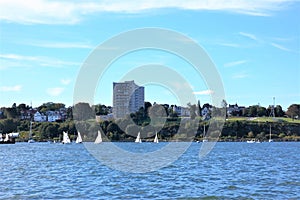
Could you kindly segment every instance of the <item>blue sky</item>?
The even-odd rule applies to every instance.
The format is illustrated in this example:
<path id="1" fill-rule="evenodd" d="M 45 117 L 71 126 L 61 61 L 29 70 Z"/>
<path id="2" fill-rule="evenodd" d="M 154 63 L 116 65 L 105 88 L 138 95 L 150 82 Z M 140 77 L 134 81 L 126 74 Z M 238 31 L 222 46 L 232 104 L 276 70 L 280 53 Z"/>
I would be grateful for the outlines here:
<path id="1" fill-rule="evenodd" d="M 225 91 L 226 99 L 229 104 L 237 103 L 246 106 L 259 104 L 267 107 L 276 97 L 276 104 L 281 104 L 285 110 L 291 103 L 300 103 L 300 26 L 299 22 L 300 14 L 300 2 L 291 0 L 259 0 L 249 1 L 245 0 L 221 1 L 214 0 L 208 1 L 128 1 L 48 1 L 42 0 L 22 1 L 13 0 L 0 2 L 0 107 L 23 103 L 38 106 L 46 102 L 61 102 L 72 106 L 74 86 L 82 64 L 94 49 L 103 42 L 120 33 L 134 29 L 148 27 L 166 28 L 183 34 L 194 40 L 205 49 L 215 64 L 222 79 Z M 117 82 L 128 72 L 135 67 L 149 63 L 156 63 L 168 66 L 177 71 L 188 81 L 195 93 L 197 98 L 203 103 L 210 102 L 210 88 L 205 85 L 205 81 L 191 70 L 191 66 L 180 58 L 166 52 L 150 50 L 145 50 L 132 53 L 122 57 L 112 64 L 103 77 L 95 94 L 94 102 L 108 105 L 112 105 L 112 82 Z M 178 104 L 176 97 L 168 90 L 157 85 L 147 85 L 145 91 L 145 100 L 152 102 Z"/>

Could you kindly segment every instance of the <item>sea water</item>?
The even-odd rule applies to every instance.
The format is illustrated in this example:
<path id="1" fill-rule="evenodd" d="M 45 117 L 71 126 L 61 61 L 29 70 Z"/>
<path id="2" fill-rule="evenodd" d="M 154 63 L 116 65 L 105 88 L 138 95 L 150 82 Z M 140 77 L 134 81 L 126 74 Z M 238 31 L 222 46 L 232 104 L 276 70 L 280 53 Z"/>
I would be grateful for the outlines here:
<path id="1" fill-rule="evenodd" d="M 300 143 L 292 142 L 251 144 L 234 142 L 230 143 L 223 143 L 219 142 L 215 147 L 206 157 L 199 159 L 198 155 L 202 143 L 193 143 L 181 157 L 171 164 L 156 171 L 145 173 L 131 173 L 114 170 L 106 166 L 90 155 L 83 144 L 73 144 L 67 145 L 43 143 L 17 143 L 13 145 L 0 145 L 0 199 L 300 199 Z M 119 148 L 129 151 L 156 149 L 165 145 L 165 143 L 154 144 L 150 143 L 116 143 Z"/>

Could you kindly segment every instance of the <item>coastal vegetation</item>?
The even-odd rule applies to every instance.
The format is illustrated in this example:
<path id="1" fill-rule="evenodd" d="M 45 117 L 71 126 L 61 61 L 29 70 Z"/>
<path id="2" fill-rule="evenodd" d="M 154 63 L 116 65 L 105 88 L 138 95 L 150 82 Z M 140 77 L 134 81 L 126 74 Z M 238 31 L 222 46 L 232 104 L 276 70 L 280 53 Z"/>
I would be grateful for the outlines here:
<path id="1" fill-rule="evenodd" d="M 195 116 L 191 117 L 180 117 L 171 107 L 166 104 L 162 106 L 168 113 L 163 119 L 164 124 L 151 122 L 151 114 L 159 112 L 147 101 L 145 108 L 141 108 L 138 112 L 132 114 L 123 119 L 111 120 L 95 120 L 95 115 L 85 114 L 93 112 L 100 114 L 109 114 L 110 108 L 103 105 L 98 105 L 90 107 L 88 104 L 82 103 L 72 108 L 65 108 L 68 117 L 64 121 L 59 120 L 54 122 L 34 122 L 32 125 L 32 131 L 34 139 L 38 141 L 61 140 L 63 131 L 68 132 L 71 140 L 76 140 L 78 130 L 83 134 L 88 133 L 96 133 L 100 128 L 107 140 L 114 141 L 133 141 L 137 133 L 141 132 L 142 138 L 152 140 L 157 131 L 161 141 L 177 140 L 181 141 L 199 140 L 203 140 L 204 125 L 208 131 L 210 124 L 210 120 L 198 114 L 201 107 L 193 105 L 191 106 L 194 110 Z M 261 141 L 268 141 L 270 126 L 272 130 L 272 139 L 276 141 L 300 141 L 300 120 L 295 116 L 299 116 L 300 104 L 292 104 L 286 112 L 281 113 L 281 108 L 277 112 L 283 116 L 274 118 L 264 116 L 259 116 L 258 112 L 253 107 L 249 108 L 248 116 L 227 116 L 220 137 L 219 141 L 244 141 L 254 138 Z M 4 133 L 17 131 L 21 134 L 17 141 L 28 141 L 29 129 L 32 117 L 28 118 L 19 118 L 24 109 L 31 110 L 29 106 L 24 105 L 14 106 L 10 108 L 2 109 L 0 124 L 0 130 Z M 59 109 L 65 105 L 61 104 L 57 105 L 48 104 L 44 104 L 37 109 L 45 113 L 50 110 Z M 77 120 L 74 120 L 73 109 L 77 109 Z M 188 132 L 191 130 L 197 130 L 194 132 Z"/>

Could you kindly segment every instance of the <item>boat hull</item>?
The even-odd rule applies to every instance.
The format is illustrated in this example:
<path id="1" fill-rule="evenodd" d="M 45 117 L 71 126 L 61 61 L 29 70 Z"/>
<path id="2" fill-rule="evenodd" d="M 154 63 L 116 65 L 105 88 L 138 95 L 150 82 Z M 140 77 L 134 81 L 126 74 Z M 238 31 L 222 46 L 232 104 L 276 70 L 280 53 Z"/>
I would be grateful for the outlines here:
<path id="1" fill-rule="evenodd" d="M 14 139 L 13 141 L 0 141 L 0 144 L 15 144 L 15 143 Z"/>

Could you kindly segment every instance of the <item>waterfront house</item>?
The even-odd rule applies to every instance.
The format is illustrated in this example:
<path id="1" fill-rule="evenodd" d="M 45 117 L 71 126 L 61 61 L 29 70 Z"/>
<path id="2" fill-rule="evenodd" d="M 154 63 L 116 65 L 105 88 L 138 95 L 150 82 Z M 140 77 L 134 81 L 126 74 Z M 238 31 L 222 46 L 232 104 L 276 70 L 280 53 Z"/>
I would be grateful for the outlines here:
<path id="1" fill-rule="evenodd" d="M 37 113 L 36 111 L 34 115 L 33 115 L 35 123 L 36 122 L 43 122 L 47 121 L 47 116 L 42 113 L 41 113 L 37 111 Z"/>
<path id="2" fill-rule="evenodd" d="M 60 120 L 64 120 L 62 118 L 62 116 L 59 111 L 47 111 L 46 115 L 47 113 L 48 122 L 55 122 Z"/>

